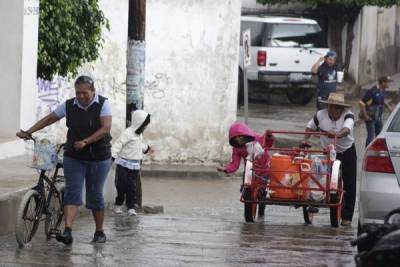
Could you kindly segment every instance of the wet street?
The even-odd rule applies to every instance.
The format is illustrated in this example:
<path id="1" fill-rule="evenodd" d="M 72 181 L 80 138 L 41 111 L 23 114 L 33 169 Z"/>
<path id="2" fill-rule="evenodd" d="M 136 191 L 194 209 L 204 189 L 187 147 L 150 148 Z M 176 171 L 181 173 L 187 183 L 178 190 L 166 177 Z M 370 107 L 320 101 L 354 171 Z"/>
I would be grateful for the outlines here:
<path id="1" fill-rule="evenodd" d="M 353 261 L 354 249 L 348 244 L 354 235 L 354 228 L 331 228 L 329 224 L 329 214 L 327 209 L 321 209 L 312 226 L 304 226 L 301 209 L 276 206 L 267 206 L 266 216 L 255 223 L 244 223 L 242 204 L 239 201 L 239 189 L 240 179 L 234 178 L 184 180 L 171 178 L 144 178 L 143 185 L 145 198 L 143 203 L 164 204 L 165 214 L 147 215 L 141 214 L 137 217 L 117 216 L 109 212 L 106 218 L 105 229 L 108 239 L 106 244 L 94 245 L 90 243 L 94 231 L 91 216 L 82 216 L 76 221 L 74 231 L 74 244 L 70 247 L 59 244 L 54 240 L 47 242 L 42 232 L 38 232 L 30 248 L 18 249 L 13 234 L 0 238 L 0 266 L 120 266 L 124 265 L 137 266 L 354 266 Z"/>
<path id="2" fill-rule="evenodd" d="M 43 223 L 30 248 L 18 249 L 14 235 L 0 236 L 0 266 L 286 266 L 355 266 L 354 261 L 355 250 L 349 244 L 355 235 L 357 223 L 357 211 L 354 217 L 352 228 L 330 228 L 329 209 L 321 209 L 311 226 L 304 225 L 302 210 L 293 208 L 278 206 L 267 206 L 266 215 L 254 223 L 245 223 L 243 215 L 243 205 L 239 200 L 240 178 L 235 177 L 207 178 L 159 178 L 143 177 L 143 204 L 164 205 L 164 214 L 140 214 L 136 217 L 118 216 L 109 211 L 106 217 L 105 230 L 108 240 L 106 244 L 94 245 L 90 243 L 94 232 L 94 225 L 91 217 L 87 214 L 78 218 L 73 229 L 74 244 L 69 247 L 58 243 L 54 240 L 46 241 L 43 232 Z M 281 122 L 280 128 L 291 127 L 290 130 L 300 130 L 313 115 L 315 110 L 313 102 L 306 106 L 299 106 L 254 104 L 251 108 L 252 119 L 249 124 L 271 127 L 271 125 L 263 125 L 263 119 L 279 118 Z M 365 130 L 363 125 L 358 125 L 355 130 L 359 167 L 362 156 Z"/>

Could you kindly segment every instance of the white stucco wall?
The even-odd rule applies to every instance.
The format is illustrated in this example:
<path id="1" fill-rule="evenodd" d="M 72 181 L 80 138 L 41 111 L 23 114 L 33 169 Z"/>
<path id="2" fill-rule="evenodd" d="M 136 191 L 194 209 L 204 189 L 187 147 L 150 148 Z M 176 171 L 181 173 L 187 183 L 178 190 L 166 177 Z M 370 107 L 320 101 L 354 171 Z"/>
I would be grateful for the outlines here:
<path id="1" fill-rule="evenodd" d="M 20 104 L 21 73 L 22 51 L 23 27 L 23 13 L 24 1 L 0 1 L 0 57 L 0 82 L 0 93 L 2 97 L 0 101 L 0 123 L 1 127 L 0 131 L 0 135 L 12 135 L 19 126 Z"/>
<path id="2" fill-rule="evenodd" d="M 394 72 L 396 67 L 396 48 L 395 44 L 396 28 L 396 17 L 397 7 L 395 6 L 388 8 L 380 8 L 373 6 L 368 6 L 363 8 L 358 20 L 360 22 L 360 26 L 355 25 L 355 33 L 356 37 L 353 43 L 353 52 L 351 62 L 350 70 L 355 77 L 357 77 L 356 81 L 361 84 L 365 84 L 375 80 L 379 75 L 390 74 Z"/>
<path id="3" fill-rule="evenodd" d="M 21 129 L 25 129 L 31 125 L 36 119 L 35 113 L 32 111 L 32 107 L 35 107 L 37 103 L 37 68 L 38 36 L 39 5 L 39 0 L 25 0 L 24 3 L 23 39 L 22 55 L 21 82 L 20 115 L 19 120 Z"/>
<path id="4" fill-rule="evenodd" d="M 166 163 L 209 163 L 227 155 L 227 131 L 229 126 L 236 118 L 237 76 L 240 18 L 240 10 L 241 4 L 239 0 L 222 1 L 174 0 L 167 1 L 159 0 L 148 0 L 146 9 L 146 81 L 144 101 L 144 108 L 152 114 L 152 122 L 145 134 L 147 138 L 156 151 L 151 157 L 151 161 Z"/>
<path id="5" fill-rule="evenodd" d="M 361 36 L 360 31 L 361 33 L 362 16 L 358 16 L 353 29 L 354 33 L 354 38 L 352 44 L 352 52 L 350 60 L 349 70 L 348 71 L 353 78 L 355 82 L 359 82 L 359 61 L 361 40 Z M 345 48 L 345 42 L 343 45 L 344 45 Z M 347 32 L 347 28 L 346 26 L 346 30 Z"/>

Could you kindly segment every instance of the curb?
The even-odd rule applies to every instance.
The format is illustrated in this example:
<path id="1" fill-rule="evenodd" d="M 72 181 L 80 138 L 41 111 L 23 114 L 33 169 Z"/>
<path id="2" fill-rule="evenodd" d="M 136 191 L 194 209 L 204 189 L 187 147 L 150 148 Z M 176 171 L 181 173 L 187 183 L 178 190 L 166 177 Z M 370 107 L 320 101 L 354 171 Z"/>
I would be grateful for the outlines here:
<path id="1" fill-rule="evenodd" d="M 212 166 L 206 165 L 208 166 L 190 165 L 157 165 L 154 164 L 150 165 L 143 165 L 141 171 L 142 176 L 157 177 L 180 178 L 210 178 L 212 179 L 221 178 L 226 175 L 219 174 L 216 170 L 216 166 Z"/>
<path id="2" fill-rule="evenodd" d="M 15 230 L 16 221 L 19 205 L 23 196 L 31 187 L 27 187 L 14 192 L 5 194 L 0 196 L 0 235 L 2 235 L 14 232 Z"/>

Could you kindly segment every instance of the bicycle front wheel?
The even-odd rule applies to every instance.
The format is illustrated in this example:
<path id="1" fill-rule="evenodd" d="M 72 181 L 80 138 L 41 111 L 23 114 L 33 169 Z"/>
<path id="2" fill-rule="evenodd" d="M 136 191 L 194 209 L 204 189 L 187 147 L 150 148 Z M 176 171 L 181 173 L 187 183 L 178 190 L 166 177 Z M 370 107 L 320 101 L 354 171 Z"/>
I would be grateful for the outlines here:
<path id="1" fill-rule="evenodd" d="M 50 191 L 48 198 L 47 210 L 45 222 L 45 233 L 48 240 L 53 236 L 55 236 L 60 233 L 60 227 L 64 213 L 63 210 L 63 204 L 64 186 L 59 190 L 53 189 L 55 190 Z"/>
<path id="2" fill-rule="evenodd" d="M 37 231 L 41 216 L 42 212 L 41 197 L 37 191 L 33 190 L 29 190 L 24 196 L 20 204 L 17 215 L 16 230 L 16 239 L 20 247 L 23 247 L 30 242 Z"/>

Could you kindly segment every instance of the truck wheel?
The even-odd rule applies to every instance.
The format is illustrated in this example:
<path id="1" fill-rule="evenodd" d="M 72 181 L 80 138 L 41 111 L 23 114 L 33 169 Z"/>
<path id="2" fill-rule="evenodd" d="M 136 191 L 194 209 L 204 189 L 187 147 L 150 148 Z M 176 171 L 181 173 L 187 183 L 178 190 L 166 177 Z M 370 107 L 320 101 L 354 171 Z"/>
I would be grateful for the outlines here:
<path id="1" fill-rule="evenodd" d="M 239 69 L 238 80 L 238 92 L 237 103 L 239 106 L 244 104 L 244 88 L 243 81 L 244 83 L 243 73 L 241 69 Z"/>
<path id="2" fill-rule="evenodd" d="M 287 88 L 286 89 L 286 94 L 289 101 L 293 104 L 306 104 L 313 98 L 314 94 L 314 88 L 307 88 L 293 87 L 289 87 Z"/>

